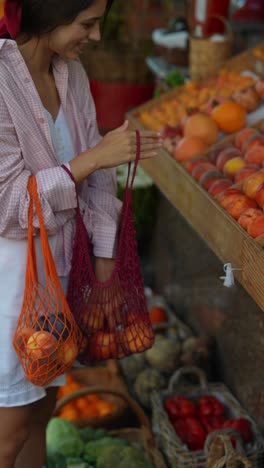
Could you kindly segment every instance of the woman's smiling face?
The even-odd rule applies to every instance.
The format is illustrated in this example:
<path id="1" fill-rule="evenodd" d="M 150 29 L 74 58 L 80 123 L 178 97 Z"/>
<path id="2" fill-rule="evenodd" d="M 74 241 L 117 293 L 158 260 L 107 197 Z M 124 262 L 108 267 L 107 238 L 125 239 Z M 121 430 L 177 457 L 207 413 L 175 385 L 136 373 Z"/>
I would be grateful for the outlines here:
<path id="1" fill-rule="evenodd" d="M 57 27 L 57 28 L 49 34 L 49 48 L 53 53 L 57 54 L 63 58 L 71 60 L 78 58 L 81 53 L 89 41 L 100 41 L 101 37 L 100 26 L 100 21 L 106 12 L 107 0 L 95 0 L 93 5 L 80 13 L 71 24 Z"/>

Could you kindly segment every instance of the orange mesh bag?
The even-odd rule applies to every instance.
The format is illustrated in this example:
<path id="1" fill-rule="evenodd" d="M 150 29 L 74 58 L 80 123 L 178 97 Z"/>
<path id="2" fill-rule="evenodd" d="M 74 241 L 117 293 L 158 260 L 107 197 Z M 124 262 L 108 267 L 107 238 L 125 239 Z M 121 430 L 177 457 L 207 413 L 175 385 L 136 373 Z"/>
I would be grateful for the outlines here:
<path id="1" fill-rule="evenodd" d="M 79 331 L 66 300 L 56 269 L 50 248 L 47 234 L 45 228 L 37 191 L 37 184 L 35 176 L 31 176 L 29 180 L 28 189 L 30 196 L 30 203 L 28 217 L 28 249 L 24 297 L 22 308 L 13 341 L 14 346 L 26 376 L 29 381 L 35 385 L 42 386 L 49 384 L 56 377 L 62 374 L 71 367 L 78 353 L 79 347 Z M 33 235 L 33 203 L 35 205 L 40 227 L 41 248 L 43 256 L 45 275 L 45 281 L 42 285 L 38 278 L 36 263 L 36 254 Z"/>

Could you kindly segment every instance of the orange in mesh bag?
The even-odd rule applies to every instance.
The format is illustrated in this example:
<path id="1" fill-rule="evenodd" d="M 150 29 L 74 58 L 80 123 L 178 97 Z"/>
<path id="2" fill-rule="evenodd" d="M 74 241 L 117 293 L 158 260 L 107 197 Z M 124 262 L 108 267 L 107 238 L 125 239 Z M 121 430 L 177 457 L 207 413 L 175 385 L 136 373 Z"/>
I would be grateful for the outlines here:
<path id="1" fill-rule="evenodd" d="M 79 351 L 79 331 L 68 305 L 56 270 L 43 220 L 37 189 L 37 184 L 35 176 L 30 176 L 28 186 L 30 197 L 30 203 L 28 217 L 28 249 L 24 299 L 13 341 L 14 346 L 26 376 L 31 383 L 38 386 L 43 386 L 50 383 L 56 377 L 62 374 L 71 367 Z M 45 273 L 45 284 L 39 283 L 36 264 L 36 254 L 33 235 L 33 203 L 35 204 L 40 226 L 40 234 Z"/>

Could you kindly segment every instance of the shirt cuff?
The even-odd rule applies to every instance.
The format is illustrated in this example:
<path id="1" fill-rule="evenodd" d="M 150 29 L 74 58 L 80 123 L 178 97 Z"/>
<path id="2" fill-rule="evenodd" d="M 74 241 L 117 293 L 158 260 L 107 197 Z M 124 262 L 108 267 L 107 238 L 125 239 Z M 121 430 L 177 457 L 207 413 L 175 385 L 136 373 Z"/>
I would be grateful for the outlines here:
<path id="1" fill-rule="evenodd" d="M 51 168 L 39 171 L 36 175 L 37 182 L 38 186 L 38 190 L 41 195 L 45 197 L 54 212 L 65 211 L 63 210 L 73 209 L 77 207 L 77 203 L 75 185 L 74 183 L 64 169 L 60 167 Z"/>

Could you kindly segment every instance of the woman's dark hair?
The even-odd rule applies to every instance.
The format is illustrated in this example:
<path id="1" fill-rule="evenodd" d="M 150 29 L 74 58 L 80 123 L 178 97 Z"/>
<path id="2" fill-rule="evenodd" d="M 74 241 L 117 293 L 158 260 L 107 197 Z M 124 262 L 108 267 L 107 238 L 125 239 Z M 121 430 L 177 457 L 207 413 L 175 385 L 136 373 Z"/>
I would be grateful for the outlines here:
<path id="1" fill-rule="evenodd" d="M 82 11 L 92 6 L 96 0 L 19 0 L 22 7 L 22 13 L 21 34 L 29 38 L 51 32 L 52 31 L 59 26 L 70 24 L 78 15 Z M 115 0 L 107 0 L 106 17 L 114 1 Z"/>

